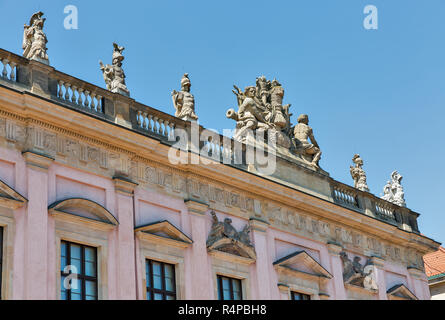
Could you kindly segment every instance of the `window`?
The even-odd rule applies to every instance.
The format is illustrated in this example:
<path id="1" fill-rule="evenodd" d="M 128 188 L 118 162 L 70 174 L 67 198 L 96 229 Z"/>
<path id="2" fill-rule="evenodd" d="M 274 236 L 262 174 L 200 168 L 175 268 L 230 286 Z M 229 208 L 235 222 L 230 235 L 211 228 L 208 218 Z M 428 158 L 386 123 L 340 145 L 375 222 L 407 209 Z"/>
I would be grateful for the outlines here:
<path id="1" fill-rule="evenodd" d="M 65 241 L 61 241 L 61 300 L 97 300 L 98 297 L 97 292 L 97 248 Z"/>
<path id="2" fill-rule="evenodd" d="M 146 260 L 146 289 L 147 293 L 146 300 L 176 300 L 175 267 L 174 265 L 152 260 Z"/>
<path id="3" fill-rule="evenodd" d="M 242 291 L 241 280 L 227 277 L 218 275 L 217 277 L 218 295 L 218 299 L 221 300 L 242 300 Z"/>
<path id="4" fill-rule="evenodd" d="M 310 295 L 305 294 L 297 292 L 292 291 L 291 294 L 291 300 L 311 300 L 310 297 Z"/>
<path id="5" fill-rule="evenodd" d="M 2 286 L 2 275 L 3 267 L 2 269 L 3 263 L 3 227 L 0 227 L 0 300 L 2 296 L 1 294 L 2 294 L 1 290 Z"/>

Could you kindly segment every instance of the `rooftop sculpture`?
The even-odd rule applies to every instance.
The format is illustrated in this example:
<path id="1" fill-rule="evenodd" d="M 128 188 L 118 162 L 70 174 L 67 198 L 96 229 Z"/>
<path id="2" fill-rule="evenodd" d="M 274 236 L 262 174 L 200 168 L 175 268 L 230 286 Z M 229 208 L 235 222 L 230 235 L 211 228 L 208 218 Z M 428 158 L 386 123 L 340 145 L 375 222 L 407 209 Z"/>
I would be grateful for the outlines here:
<path id="1" fill-rule="evenodd" d="M 187 73 L 185 73 L 181 80 L 181 91 L 178 92 L 175 90 L 171 93 L 174 107 L 175 107 L 175 116 L 183 120 L 188 121 L 194 121 L 198 119 L 197 115 L 195 113 L 195 105 L 194 96 L 190 92 L 191 83 Z"/>
<path id="2" fill-rule="evenodd" d="M 383 192 L 384 190 L 384 196 L 383 194 L 382 199 L 403 207 L 406 207 L 406 203 L 404 197 L 404 193 L 403 188 L 401 184 L 402 177 L 397 171 L 393 171 L 391 175 L 391 180 L 387 182 L 387 183 L 384 187 Z"/>
<path id="3" fill-rule="evenodd" d="M 112 65 L 105 65 L 99 60 L 101 71 L 102 69 L 104 79 L 108 90 L 115 93 L 119 93 L 128 97 L 130 94 L 125 82 L 125 74 L 122 68 L 122 61 L 125 59 L 122 53 L 125 48 L 123 46 L 119 46 L 115 43 L 113 43 Z"/>
<path id="4" fill-rule="evenodd" d="M 319 169 L 318 163 L 321 156 L 321 151 L 314 137 L 312 129 L 308 124 L 308 115 L 301 115 L 298 119 L 298 124 L 293 128 L 290 118 L 293 115 L 289 112 L 290 104 L 283 105 L 284 90 L 281 84 L 275 79 L 270 81 L 263 76 L 256 78 L 256 86 L 247 86 L 243 93 L 235 84 L 233 92 L 237 97 L 238 107 L 238 112 L 230 108 L 226 113 L 226 117 L 236 121 L 236 127 L 234 137 L 235 140 L 243 142 L 249 142 L 249 135 L 261 133 L 266 138 L 273 139 L 281 152 L 293 158 L 296 158 L 314 168 Z"/>
<path id="5" fill-rule="evenodd" d="M 355 168 L 354 166 L 350 166 L 350 174 L 354 181 L 354 187 L 362 191 L 364 191 L 369 192 L 369 188 L 366 181 L 366 174 L 362 167 L 363 165 L 363 161 L 360 157 L 359 154 L 355 154 L 352 159 L 352 160 L 355 164 Z"/>
<path id="6" fill-rule="evenodd" d="M 31 60 L 36 60 L 45 64 L 49 64 L 48 56 L 46 52 L 47 51 L 46 44 L 48 41 L 43 29 L 46 18 L 42 18 L 43 12 L 40 11 L 32 15 L 29 25 L 24 25 L 23 43 L 22 47 L 24 51 L 23 54 L 24 57 Z"/>

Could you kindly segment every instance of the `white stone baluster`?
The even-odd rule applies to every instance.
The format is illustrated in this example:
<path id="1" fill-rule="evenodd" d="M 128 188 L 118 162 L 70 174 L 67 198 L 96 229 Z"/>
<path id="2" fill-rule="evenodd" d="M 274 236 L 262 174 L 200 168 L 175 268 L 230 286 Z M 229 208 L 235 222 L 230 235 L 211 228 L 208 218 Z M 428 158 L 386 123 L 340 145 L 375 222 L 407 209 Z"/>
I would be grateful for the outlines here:
<path id="1" fill-rule="evenodd" d="M 168 127 L 169 121 L 165 120 L 164 121 L 164 128 L 163 135 L 167 137 L 168 135 Z"/>
<path id="2" fill-rule="evenodd" d="M 138 126 L 143 128 L 143 126 L 142 111 L 138 110 L 137 113 L 137 122 Z"/>
<path id="3" fill-rule="evenodd" d="M 59 86 L 58 91 L 59 89 L 58 94 L 58 96 L 61 100 L 63 97 L 63 91 L 62 89 L 64 82 L 61 80 L 58 81 Z"/>
<path id="4" fill-rule="evenodd" d="M 12 62 L 10 64 L 11 69 L 10 76 L 10 80 L 15 81 L 16 77 L 16 74 L 15 69 L 17 65 L 16 63 Z"/>
<path id="5" fill-rule="evenodd" d="M 89 108 L 89 99 L 88 99 L 90 92 L 87 90 L 85 90 L 84 95 L 85 93 L 85 98 L 84 103 L 83 105 L 88 108 Z"/>
<path id="6" fill-rule="evenodd" d="M 102 100 L 102 96 L 100 95 L 98 95 L 96 96 L 97 100 L 97 109 L 95 109 L 99 112 L 103 112 Z"/>
<path id="7" fill-rule="evenodd" d="M 77 104 L 80 106 L 82 106 L 83 102 L 83 99 L 82 94 L 84 90 L 83 88 L 79 88 L 78 91 L 78 97 Z"/>
<path id="8" fill-rule="evenodd" d="M 158 133 L 158 128 L 157 126 L 158 122 L 157 124 L 158 117 L 155 116 L 153 119 L 153 131 L 154 133 Z"/>
<path id="9" fill-rule="evenodd" d="M 96 107 L 95 100 L 94 100 L 96 96 L 96 94 L 95 93 L 91 93 L 90 95 L 91 99 L 91 103 L 90 106 L 92 110 L 96 111 Z"/>
<path id="10" fill-rule="evenodd" d="M 71 101 L 72 103 L 76 103 L 76 94 L 75 94 L 77 90 L 77 86 L 73 85 L 72 84 L 71 90 L 72 88 L 72 92 Z"/>
<path id="11" fill-rule="evenodd" d="M 6 59 L 4 59 L 2 60 L 3 66 L 2 77 L 7 79 L 7 64 L 10 62 Z"/>
<path id="12" fill-rule="evenodd" d="M 152 118 L 152 115 L 148 115 L 147 120 L 148 118 L 148 124 L 147 128 L 149 131 L 153 131 L 152 120 L 151 122 Z"/>
<path id="13" fill-rule="evenodd" d="M 174 133 L 174 123 L 169 123 L 169 125 L 170 129 L 168 138 L 170 141 L 174 141 L 175 140 Z"/>
<path id="14" fill-rule="evenodd" d="M 64 84 L 65 88 L 65 94 L 64 99 L 68 101 L 70 97 L 69 93 L 69 89 L 71 86 L 71 84 L 67 83 Z"/>

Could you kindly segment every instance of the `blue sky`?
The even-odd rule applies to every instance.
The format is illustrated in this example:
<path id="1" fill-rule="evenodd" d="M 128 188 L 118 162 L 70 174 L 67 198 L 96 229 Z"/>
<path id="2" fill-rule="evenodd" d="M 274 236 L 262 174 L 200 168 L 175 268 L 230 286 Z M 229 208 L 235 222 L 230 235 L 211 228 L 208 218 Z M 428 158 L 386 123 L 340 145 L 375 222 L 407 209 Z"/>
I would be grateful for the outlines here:
<path id="1" fill-rule="evenodd" d="M 445 242 L 445 214 L 442 203 L 445 177 L 444 119 L 445 93 L 445 25 L 443 18 L 445 4 L 443 0 L 416 1 L 412 0 L 358 0 L 220 1 L 188 0 L 149 1 L 19 0 L 0 0 L 0 47 L 21 54 L 23 26 L 35 11 L 45 12 L 50 64 L 59 70 L 100 86 L 104 85 L 98 62 L 111 63 L 112 41 L 126 47 L 124 67 L 131 96 L 142 103 L 173 114 L 170 91 L 180 89 L 180 80 L 184 72 L 189 72 L 200 123 L 221 132 L 225 128 L 234 128 L 235 122 L 225 118 L 225 110 L 236 106 L 236 99 L 231 91 L 233 83 L 242 88 L 255 83 L 255 78 L 263 74 L 270 79 L 276 77 L 285 89 L 284 103 L 292 103 L 293 123 L 300 113 L 307 113 L 323 154 L 320 164 L 335 179 L 352 185 L 349 168 L 353 154 L 359 153 L 364 161 L 371 192 L 379 196 L 391 172 L 397 169 L 404 177 L 402 182 L 408 207 L 421 214 L 419 226 L 422 233 L 440 242 Z M 377 6 L 379 21 L 378 30 L 363 29 L 363 8 L 369 4 Z M 63 25 L 65 6 L 72 4 L 78 8 L 79 21 L 78 30 L 66 30 Z"/>

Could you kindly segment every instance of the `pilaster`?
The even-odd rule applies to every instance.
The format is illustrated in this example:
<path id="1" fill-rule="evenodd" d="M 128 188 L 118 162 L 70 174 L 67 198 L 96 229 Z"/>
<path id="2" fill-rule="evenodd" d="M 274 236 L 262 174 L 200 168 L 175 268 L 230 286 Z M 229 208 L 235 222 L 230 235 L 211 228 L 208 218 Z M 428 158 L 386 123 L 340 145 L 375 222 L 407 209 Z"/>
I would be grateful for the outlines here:
<path id="1" fill-rule="evenodd" d="M 118 261 L 117 271 L 118 275 L 118 299 L 127 300 L 132 300 L 136 299 L 136 284 L 135 263 L 136 263 L 134 255 L 135 250 L 134 227 L 134 207 L 133 202 L 134 190 L 138 184 L 126 178 L 120 177 L 114 177 L 113 180 L 115 187 L 116 213 L 119 224 L 117 228 L 117 240 L 118 244 L 117 249 L 118 257 L 117 261 Z"/>
<path id="2" fill-rule="evenodd" d="M 48 233 L 55 231 L 49 230 L 48 217 L 48 169 L 54 159 L 42 154 L 27 151 L 22 153 L 24 159 L 26 164 L 27 190 L 28 205 L 26 209 L 25 254 L 24 262 L 27 267 L 24 275 L 25 281 L 25 286 L 24 299 L 48 299 L 49 291 L 54 289 L 48 287 L 49 280 L 48 269 L 49 256 L 48 249 Z"/>

